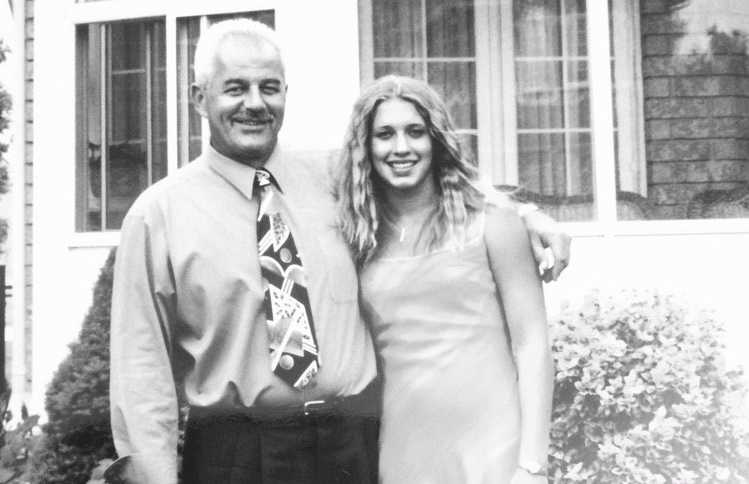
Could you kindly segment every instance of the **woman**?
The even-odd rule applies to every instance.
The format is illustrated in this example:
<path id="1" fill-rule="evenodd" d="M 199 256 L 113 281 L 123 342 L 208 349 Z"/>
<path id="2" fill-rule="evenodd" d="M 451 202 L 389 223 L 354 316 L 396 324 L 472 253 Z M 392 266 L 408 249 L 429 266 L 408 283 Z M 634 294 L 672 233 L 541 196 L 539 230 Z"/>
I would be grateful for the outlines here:
<path id="1" fill-rule="evenodd" d="M 477 170 L 461 149 L 444 103 L 426 83 L 409 78 L 388 75 L 364 90 L 355 106 L 342 155 L 338 190 L 341 228 L 359 263 L 362 309 L 372 328 L 380 359 L 384 387 L 379 474 L 383 483 L 544 483 L 553 379 L 542 290 L 524 225 L 512 203 L 492 191 L 479 188 Z"/>

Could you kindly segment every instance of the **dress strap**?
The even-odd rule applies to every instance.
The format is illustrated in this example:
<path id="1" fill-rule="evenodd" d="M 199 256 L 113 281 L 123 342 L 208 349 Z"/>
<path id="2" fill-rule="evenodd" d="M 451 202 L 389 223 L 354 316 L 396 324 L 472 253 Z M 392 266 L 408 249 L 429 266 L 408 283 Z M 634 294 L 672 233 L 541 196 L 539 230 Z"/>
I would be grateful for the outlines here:
<path id="1" fill-rule="evenodd" d="M 474 242 L 479 238 L 483 238 L 485 230 L 486 220 L 486 212 L 483 208 L 482 210 L 478 211 L 473 215 L 473 219 L 469 225 L 468 233 L 466 235 L 466 241 L 469 245 Z"/>

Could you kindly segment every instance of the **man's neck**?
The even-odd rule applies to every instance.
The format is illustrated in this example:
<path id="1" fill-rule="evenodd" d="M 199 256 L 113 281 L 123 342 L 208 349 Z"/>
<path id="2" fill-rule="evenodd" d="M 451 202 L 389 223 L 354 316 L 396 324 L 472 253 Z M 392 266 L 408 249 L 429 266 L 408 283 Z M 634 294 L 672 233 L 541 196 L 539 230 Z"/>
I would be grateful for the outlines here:
<path id="1" fill-rule="evenodd" d="M 211 141 L 211 146 L 216 152 L 229 159 L 236 162 L 256 169 L 265 167 L 266 164 L 271 157 L 274 150 L 271 150 L 266 153 L 261 153 L 244 156 L 226 152 L 216 147 Z"/>

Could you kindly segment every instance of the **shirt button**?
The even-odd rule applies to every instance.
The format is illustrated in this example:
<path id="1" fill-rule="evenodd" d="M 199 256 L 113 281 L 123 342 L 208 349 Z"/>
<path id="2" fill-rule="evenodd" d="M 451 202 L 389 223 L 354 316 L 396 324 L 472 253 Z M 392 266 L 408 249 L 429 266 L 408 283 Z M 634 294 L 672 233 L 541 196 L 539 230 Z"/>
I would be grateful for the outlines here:
<path id="1" fill-rule="evenodd" d="M 289 370 L 294 366 L 294 362 L 292 356 L 288 355 L 289 354 L 285 354 L 280 358 L 279 365 L 280 367 L 285 370 Z"/>

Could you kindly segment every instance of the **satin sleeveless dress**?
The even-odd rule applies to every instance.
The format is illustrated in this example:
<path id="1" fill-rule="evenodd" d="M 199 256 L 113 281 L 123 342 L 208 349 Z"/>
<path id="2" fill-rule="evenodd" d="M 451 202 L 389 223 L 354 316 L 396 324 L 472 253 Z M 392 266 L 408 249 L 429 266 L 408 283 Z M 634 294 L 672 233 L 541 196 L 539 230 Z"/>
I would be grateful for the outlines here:
<path id="1" fill-rule="evenodd" d="M 478 235 L 461 249 L 436 251 L 425 255 L 375 259 L 363 268 L 360 277 L 362 311 L 371 326 L 380 360 L 384 389 L 379 471 L 382 484 L 507 484 L 516 468 L 520 421 L 516 370 L 512 356 L 505 321 L 490 267 L 484 238 L 482 219 Z"/>

